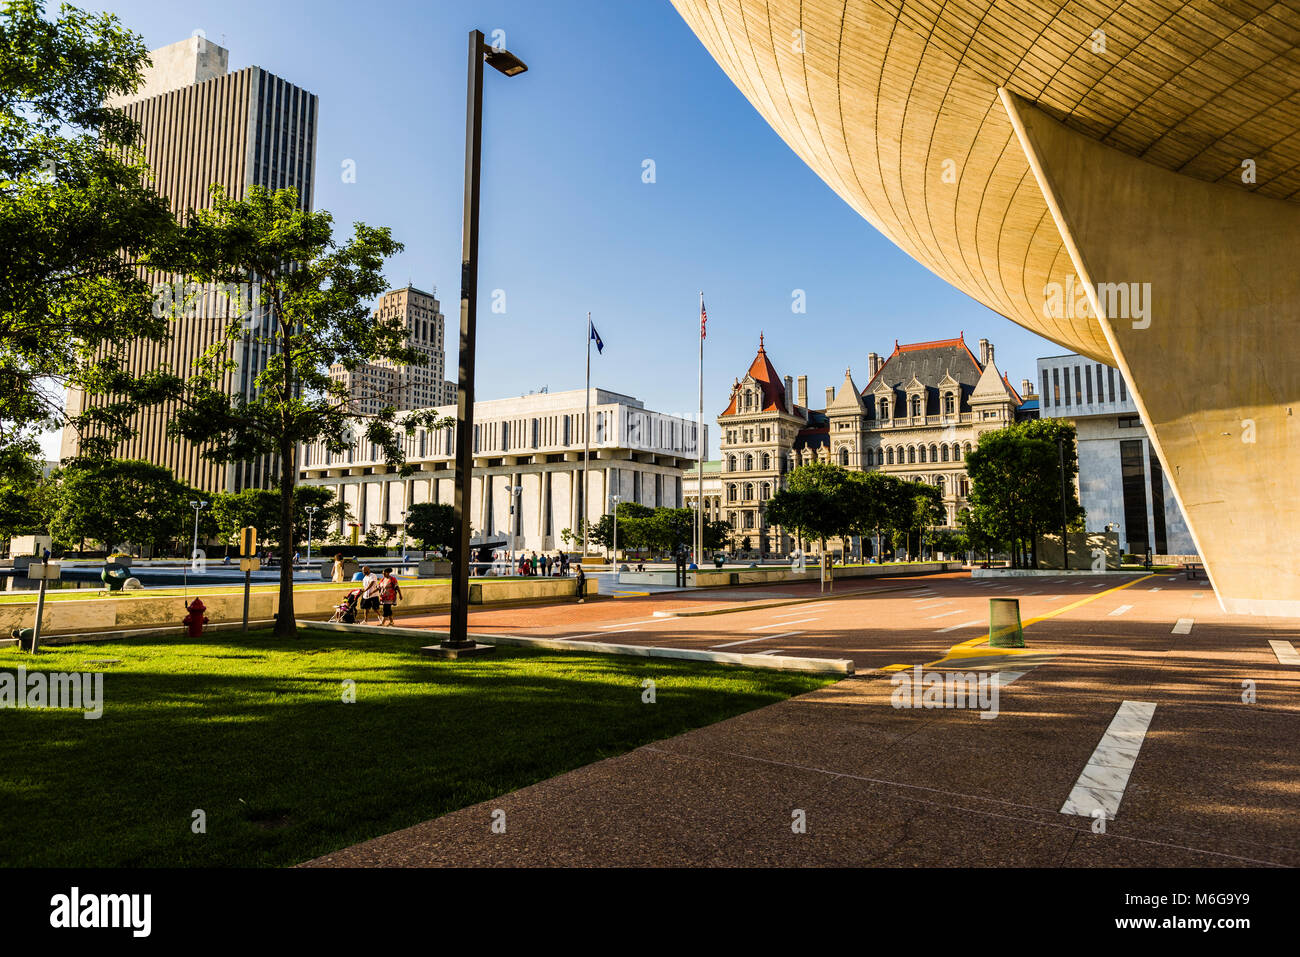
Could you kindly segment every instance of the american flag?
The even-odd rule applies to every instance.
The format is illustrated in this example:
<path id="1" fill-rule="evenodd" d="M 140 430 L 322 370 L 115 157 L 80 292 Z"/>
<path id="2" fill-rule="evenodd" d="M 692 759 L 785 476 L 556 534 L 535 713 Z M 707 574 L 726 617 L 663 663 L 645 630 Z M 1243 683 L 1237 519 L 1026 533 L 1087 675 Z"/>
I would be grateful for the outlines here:
<path id="1" fill-rule="evenodd" d="M 704 304 L 703 298 L 701 296 L 701 338 L 702 340 L 706 338 L 706 333 L 707 313 Z"/>

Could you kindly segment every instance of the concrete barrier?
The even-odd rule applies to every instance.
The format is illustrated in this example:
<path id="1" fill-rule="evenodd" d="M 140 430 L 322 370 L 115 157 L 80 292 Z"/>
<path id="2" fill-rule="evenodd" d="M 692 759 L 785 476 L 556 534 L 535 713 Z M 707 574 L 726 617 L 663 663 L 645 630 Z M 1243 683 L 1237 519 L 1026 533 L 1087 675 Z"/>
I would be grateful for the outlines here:
<path id="1" fill-rule="evenodd" d="M 243 589 L 226 591 L 193 591 L 188 599 L 181 596 L 150 596 L 148 592 L 52 601 L 45 603 L 42 634 L 60 635 L 180 625 L 187 601 L 202 597 L 210 624 L 240 622 L 243 614 Z M 576 597 L 576 578 L 522 579 L 471 581 L 470 604 L 486 604 Z M 403 581 L 399 613 L 447 608 L 451 599 L 451 585 L 447 582 Z M 333 589 L 297 590 L 294 595 L 295 617 L 328 620 L 352 583 L 344 583 Z M 12 629 L 34 626 L 36 601 L 0 604 L 0 637 L 7 637 Z M 249 608 L 249 620 L 272 620 L 278 609 L 278 592 L 251 592 Z M 586 581 L 586 595 L 598 595 L 598 582 L 590 576 Z"/>
<path id="2" fill-rule="evenodd" d="M 721 587 L 733 585 L 766 584 L 820 580 L 820 574 L 816 565 L 809 565 L 805 572 L 798 573 L 785 566 L 749 568 L 704 569 L 687 572 L 687 587 Z M 850 566 L 832 566 L 831 576 L 834 581 L 850 579 L 887 577 L 900 575 L 925 574 L 961 570 L 964 566 L 960 561 Z M 618 585 L 645 584 L 673 585 L 675 581 L 675 570 L 659 571 L 652 571 L 620 573 Z"/>

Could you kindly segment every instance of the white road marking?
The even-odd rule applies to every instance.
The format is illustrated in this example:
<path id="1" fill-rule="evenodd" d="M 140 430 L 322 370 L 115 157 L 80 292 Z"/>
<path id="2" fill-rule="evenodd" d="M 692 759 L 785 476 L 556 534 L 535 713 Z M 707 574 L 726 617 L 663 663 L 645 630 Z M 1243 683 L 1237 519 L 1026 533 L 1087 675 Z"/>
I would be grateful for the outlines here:
<path id="1" fill-rule="evenodd" d="M 1269 643 L 1277 658 L 1280 663 L 1285 665 L 1300 666 L 1300 654 L 1291 643 L 1283 640 L 1270 640 Z"/>
<path id="2" fill-rule="evenodd" d="M 759 641 L 776 639 L 786 637 L 802 634 L 799 630 L 791 632 L 768 636 L 759 636 L 754 638 L 741 640 L 710 647 L 710 651 Z"/>
<path id="3" fill-rule="evenodd" d="M 1153 587 L 1148 590 L 1151 592 L 1157 592 L 1162 590 L 1162 588 L 1158 586 L 1157 587 Z"/>
<path id="4" fill-rule="evenodd" d="M 962 613 L 960 609 L 956 609 L 938 614 L 933 616 L 927 616 L 927 620 L 931 620 Z"/>
<path id="5" fill-rule="evenodd" d="M 1058 600 L 1064 596 L 1056 595 L 1054 596 L 1047 597 L 1043 600 L 1048 601 L 1053 601 Z"/>
<path id="6" fill-rule="evenodd" d="M 791 624 L 801 623 L 820 620 L 819 617 L 812 617 L 808 618 L 781 622 L 760 626 L 751 627 L 747 630 L 764 630 L 779 627 L 785 627 Z"/>
<path id="7" fill-rule="evenodd" d="M 650 618 L 648 619 L 616 623 L 600 627 L 605 630 L 612 629 L 619 629 L 630 626 L 661 621 L 661 618 Z"/>
<path id="8" fill-rule="evenodd" d="M 946 633 L 968 627 L 983 625 L 983 618 L 953 625 L 939 629 L 937 633 Z"/>
<path id="9" fill-rule="evenodd" d="M 1104 582 L 1099 582 L 1090 586 L 1090 587 L 1095 588 L 1103 587 L 1103 586 L 1108 583 Z"/>
<path id="10" fill-rule="evenodd" d="M 1121 615 L 1132 609 L 1133 605 L 1125 604 L 1117 607 L 1110 612 L 1109 615 L 1114 616 Z"/>
<path id="11" fill-rule="evenodd" d="M 772 655 L 783 654 L 787 651 L 784 649 L 775 649 L 758 653 L 761 655 Z"/>
<path id="12" fill-rule="evenodd" d="M 1025 593 L 1025 597 L 1042 594 L 1042 591 L 1036 591 L 1030 592 Z"/>
<path id="13" fill-rule="evenodd" d="M 1171 634 L 1189 634 L 1194 624 L 1194 619 L 1188 618 L 1179 618 L 1171 630 Z"/>
<path id="14" fill-rule="evenodd" d="M 1099 809 L 1108 821 L 1115 817 L 1156 707 L 1155 703 L 1123 701 L 1061 809 L 1060 813 L 1091 817 Z"/>

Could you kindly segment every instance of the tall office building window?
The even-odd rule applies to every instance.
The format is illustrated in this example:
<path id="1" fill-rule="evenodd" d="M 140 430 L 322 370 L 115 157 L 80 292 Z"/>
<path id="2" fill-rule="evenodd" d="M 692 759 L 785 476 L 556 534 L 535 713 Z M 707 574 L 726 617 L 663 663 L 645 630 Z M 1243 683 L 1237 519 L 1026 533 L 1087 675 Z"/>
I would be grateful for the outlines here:
<path id="1" fill-rule="evenodd" d="M 1119 378 L 1119 389 L 1121 401 L 1126 401 L 1127 397 L 1125 380 L 1122 375 Z"/>
<path id="2" fill-rule="evenodd" d="M 1109 387 L 1109 400 L 1112 404 L 1116 401 L 1115 388 L 1115 369 L 1109 366 L 1107 370 L 1107 375 Z"/>
<path id="3" fill-rule="evenodd" d="M 1093 401 L 1092 367 L 1090 365 L 1085 367 L 1086 392 L 1088 405 L 1092 405 Z"/>
<path id="4" fill-rule="evenodd" d="M 1149 544 L 1147 521 L 1147 503 L 1143 447 L 1145 443 L 1141 440 L 1122 440 L 1120 445 L 1122 491 L 1128 551 L 1133 554 L 1144 554 Z"/>
<path id="5" fill-rule="evenodd" d="M 1042 396 L 1044 408 L 1050 407 L 1049 377 L 1048 370 L 1044 369 L 1042 372 Z"/>
<path id="6" fill-rule="evenodd" d="M 1060 390 L 1060 370 L 1056 368 L 1052 368 L 1053 394 L 1053 405 L 1058 407 L 1061 405 Z"/>
<path id="7" fill-rule="evenodd" d="M 1067 408 L 1071 406 L 1071 389 L 1070 385 L 1069 366 L 1063 369 L 1064 403 Z"/>
<path id="8" fill-rule="evenodd" d="M 1075 365 L 1074 370 L 1075 396 L 1077 405 L 1083 405 L 1083 393 L 1079 365 Z"/>
<path id="9" fill-rule="evenodd" d="M 1148 442 L 1148 451 L 1151 481 L 1152 508 L 1155 544 L 1154 551 L 1160 554 L 1167 554 L 1168 550 L 1163 483 L 1163 473 L 1159 460 Z"/>

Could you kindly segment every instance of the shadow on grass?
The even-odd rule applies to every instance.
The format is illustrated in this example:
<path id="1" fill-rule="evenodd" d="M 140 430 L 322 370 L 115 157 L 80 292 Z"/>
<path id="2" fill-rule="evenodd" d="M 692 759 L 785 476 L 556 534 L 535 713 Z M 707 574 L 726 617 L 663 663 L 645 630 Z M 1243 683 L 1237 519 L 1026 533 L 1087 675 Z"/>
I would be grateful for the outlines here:
<path id="1" fill-rule="evenodd" d="M 501 794 L 610 756 L 822 686 L 827 678 L 618 657 L 501 649 L 491 658 L 456 663 L 421 660 L 408 636 L 375 635 L 341 640 L 333 633 L 305 632 L 296 640 L 252 637 L 201 646 L 183 639 L 63 648 L 47 657 L 0 653 L 0 667 L 104 672 L 104 716 L 92 721 L 73 711 L 9 711 L 0 745 L 0 796 L 7 811 L 0 819 L 0 862 L 12 866 L 284 865 L 310 858 Z M 656 681 L 655 704 L 642 702 L 646 678 Z M 355 703 L 344 702 L 345 681 L 354 682 Z M 121 657 L 121 664 L 90 666 L 86 661 Z M 202 812 L 206 830 L 195 834 L 196 812 Z"/>

